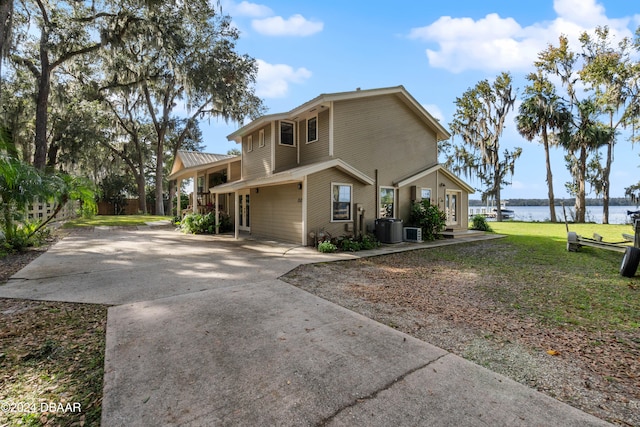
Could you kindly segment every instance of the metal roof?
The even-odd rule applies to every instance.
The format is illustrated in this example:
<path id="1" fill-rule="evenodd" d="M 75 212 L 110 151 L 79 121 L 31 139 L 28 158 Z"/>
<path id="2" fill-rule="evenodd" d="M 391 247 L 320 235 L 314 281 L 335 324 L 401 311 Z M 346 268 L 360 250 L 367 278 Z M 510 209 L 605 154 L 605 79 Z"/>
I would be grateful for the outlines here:
<path id="1" fill-rule="evenodd" d="M 230 155 L 207 153 L 188 151 L 179 150 L 177 154 L 181 161 L 184 168 L 188 168 L 205 164 L 212 163 L 229 158 L 236 157 L 235 155 Z"/>

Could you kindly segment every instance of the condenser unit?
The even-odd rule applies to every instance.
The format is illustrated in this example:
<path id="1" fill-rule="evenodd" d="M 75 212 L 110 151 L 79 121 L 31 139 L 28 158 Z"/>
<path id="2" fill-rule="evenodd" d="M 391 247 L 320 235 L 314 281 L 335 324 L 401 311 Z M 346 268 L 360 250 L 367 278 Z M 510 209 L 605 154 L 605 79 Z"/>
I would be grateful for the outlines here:
<path id="1" fill-rule="evenodd" d="M 404 227 L 403 230 L 403 241 L 416 242 L 422 242 L 422 229 L 418 227 Z"/>

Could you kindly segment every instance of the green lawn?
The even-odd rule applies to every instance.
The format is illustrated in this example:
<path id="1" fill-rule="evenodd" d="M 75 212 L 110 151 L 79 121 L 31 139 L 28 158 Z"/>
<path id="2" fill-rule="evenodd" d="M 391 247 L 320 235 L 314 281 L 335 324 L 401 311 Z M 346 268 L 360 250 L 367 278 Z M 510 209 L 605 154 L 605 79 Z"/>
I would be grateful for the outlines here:
<path id="1" fill-rule="evenodd" d="M 86 227 L 93 226 L 143 226 L 148 222 L 152 222 L 162 220 L 170 220 L 173 218 L 169 216 L 137 215 L 120 215 L 116 216 L 110 215 L 98 215 L 91 218 L 79 218 L 68 222 L 64 224 L 64 228 Z"/>
<path id="2" fill-rule="evenodd" d="M 503 239 L 466 245 L 455 245 L 425 252 L 425 256 L 448 261 L 454 261 L 461 268 L 472 270 L 487 278 L 483 291 L 502 303 L 527 315 L 531 315 L 556 326 L 606 330 L 636 330 L 640 325 L 640 277 L 626 278 L 618 275 L 623 253 L 583 246 L 579 252 L 568 252 L 566 248 L 567 234 L 565 224 L 512 222 L 491 223 L 494 232 L 508 236 Z M 570 224 L 569 230 L 590 238 L 595 231 L 602 236 L 604 241 L 622 241 L 621 233 L 632 234 L 632 227 L 628 225 Z"/>

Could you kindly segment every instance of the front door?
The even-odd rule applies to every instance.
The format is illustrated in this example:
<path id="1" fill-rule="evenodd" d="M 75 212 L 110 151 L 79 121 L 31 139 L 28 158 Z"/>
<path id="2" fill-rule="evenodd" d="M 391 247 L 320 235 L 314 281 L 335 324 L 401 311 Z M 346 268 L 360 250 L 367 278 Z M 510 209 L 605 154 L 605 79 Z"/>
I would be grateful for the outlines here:
<path id="1" fill-rule="evenodd" d="M 249 190 L 244 191 L 237 192 L 239 211 L 239 220 L 238 229 L 244 231 L 250 231 L 250 197 Z"/>
<path id="2" fill-rule="evenodd" d="M 459 208 L 460 192 L 454 191 L 446 191 L 445 203 L 446 223 L 447 226 L 454 226 L 459 225 L 459 215 Z"/>

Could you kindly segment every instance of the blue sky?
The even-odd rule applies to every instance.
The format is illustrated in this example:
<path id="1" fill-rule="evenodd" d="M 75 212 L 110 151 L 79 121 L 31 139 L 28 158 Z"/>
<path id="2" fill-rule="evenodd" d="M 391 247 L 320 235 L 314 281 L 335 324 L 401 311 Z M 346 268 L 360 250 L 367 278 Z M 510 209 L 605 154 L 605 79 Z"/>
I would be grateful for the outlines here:
<path id="1" fill-rule="evenodd" d="M 626 0 L 551 0 L 508 2 L 500 0 L 406 1 L 366 1 L 326 0 L 322 2 L 271 0 L 253 2 L 222 0 L 223 11 L 231 16 L 242 35 L 237 45 L 239 53 L 245 53 L 258 60 L 259 70 L 256 91 L 272 114 L 287 111 L 323 93 L 328 93 L 402 85 L 447 127 L 455 111 L 454 100 L 482 79 L 492 79 L 502 71 L 510 71 L 520 94 L 526 83 L 525 75 L 532 70 L 536 55 L 550 43 L 557 44 L 559 34 L 567 35 L 574 50 L 579 50 L 578 36 L 583 31 L 606 25 L 617 35 L 631 37 L 640 23 L 640 4 Z M 540 144 L 526 141 L 516 133 L 513 113 L 501 141 L 501 148 L 523 147 L 523 153 L 516 166 L 512 185 L 503 190 L 503 198 L 546 198 L 544 153 Z M 623 196 L 625 187 L 640 181 L 640 143 L 634 147 L 621 136 L 616 147 L 611 193 L 612 197 Z M 224 153 L 237 145 L 225 139 L 239 124 L 213 120 L 201 123 L 207 152 Z M 569 179 L 561 150 L 552 150 L 554 187 L 557 197 L 568 197 L 563 184 Z M 462 177 L 474 187 L 481 185 L 475 179 Z"/>

